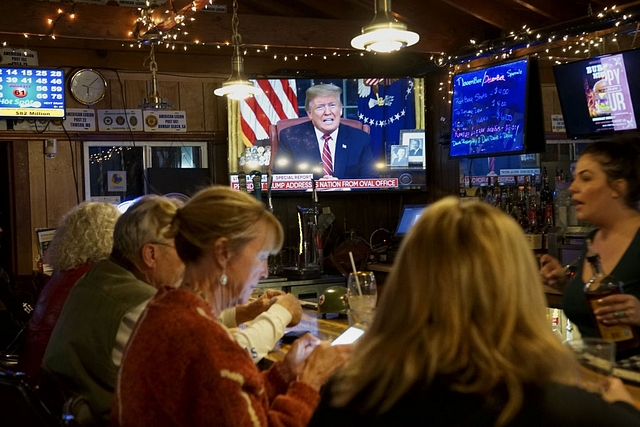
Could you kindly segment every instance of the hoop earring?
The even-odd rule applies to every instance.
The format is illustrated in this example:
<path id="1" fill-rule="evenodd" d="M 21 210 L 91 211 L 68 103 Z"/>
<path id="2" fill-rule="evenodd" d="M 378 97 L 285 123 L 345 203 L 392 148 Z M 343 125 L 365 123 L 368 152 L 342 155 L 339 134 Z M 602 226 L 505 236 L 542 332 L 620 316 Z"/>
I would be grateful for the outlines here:
<path id="1" fill-rule="evenodd" d="M 228 275 L 227 277 L 226 273 L 223 273 L 220 278 L 220 283 L 222 286 L 226 286 L 228 282 Z"/>

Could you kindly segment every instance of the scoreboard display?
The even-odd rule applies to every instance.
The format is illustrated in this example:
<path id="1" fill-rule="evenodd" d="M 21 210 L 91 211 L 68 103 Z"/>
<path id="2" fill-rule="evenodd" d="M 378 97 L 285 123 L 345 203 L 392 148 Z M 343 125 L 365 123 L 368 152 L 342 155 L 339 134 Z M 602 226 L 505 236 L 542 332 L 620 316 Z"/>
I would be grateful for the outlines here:
<path id="1" fill-rule="evenodd" d="M 6 118 L 39 119 L 56 118 L 62 120 L 65 116 L 65 109 L 64 70 L 58 69 L 0 67 L 0 117 Z"/>

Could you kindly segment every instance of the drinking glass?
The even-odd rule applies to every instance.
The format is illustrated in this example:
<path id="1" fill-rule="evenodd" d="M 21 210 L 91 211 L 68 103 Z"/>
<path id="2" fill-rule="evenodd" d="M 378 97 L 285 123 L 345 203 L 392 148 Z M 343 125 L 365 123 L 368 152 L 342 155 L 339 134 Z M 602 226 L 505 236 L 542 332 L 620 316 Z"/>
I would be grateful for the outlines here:
<path id="1" fill-rule="evenodd" d="M 355 273 L 351 272 L 349 275 L 347 283 L 349 305 L 352 310 L 359 311 L 370 311 L 375 308 L 377 300 L 377 289 L 375 276 L 372 271 L 359 271 Z"/>
<path id="2" fill-rule="evenodd" d="M 581 338 L 564 342 L 575 354 L 580 364 L 580 386 L 589 391 L 601 394 L 605 392 L 608 386 L 609 378 L 612 374 L 615 362 L 616 344 L 599 338 Z"/>

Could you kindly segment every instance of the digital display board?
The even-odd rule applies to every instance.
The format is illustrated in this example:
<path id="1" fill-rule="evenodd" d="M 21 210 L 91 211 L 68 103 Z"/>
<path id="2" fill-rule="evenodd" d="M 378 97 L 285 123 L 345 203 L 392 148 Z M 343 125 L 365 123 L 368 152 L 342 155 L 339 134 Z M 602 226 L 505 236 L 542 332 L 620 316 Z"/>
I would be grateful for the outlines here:
<path id="1" fill-rule="evenodd" d="M 553 70 L 567 136 L 573 139 L 599 137 L 627 131 L 637 131 L 640 120 L 640 84 L 636 76 L 640 68 L 640 48 L 612 54 L 603 55 L 554 66 Z"/>
<path id="2" fill-rule="evenodd" d="M 0 67 L 0 117 L 9 118 L 65 118 L 65 110 L 64 71 L 59 69 Z"/>
<path id="3" fill-rule="evenodd" d="M 541 148 L 538 138 L 543 142 L 542 103 L 536 65 L 529 57 L 478 69 L 457 73 L 452 80 L 453 90 L 452 101 L 450 157 L 482 157 L 539 152 Z M 536 134 L 532 139 L 532 132 Z"/>

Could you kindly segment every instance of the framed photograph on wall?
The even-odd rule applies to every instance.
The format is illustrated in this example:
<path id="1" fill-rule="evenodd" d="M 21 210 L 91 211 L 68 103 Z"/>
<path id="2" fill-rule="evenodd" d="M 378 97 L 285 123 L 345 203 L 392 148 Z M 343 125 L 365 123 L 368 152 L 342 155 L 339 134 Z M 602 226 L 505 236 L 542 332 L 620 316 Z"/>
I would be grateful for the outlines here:
<path id="1" fill-rule="evenodd" d="M 425 131 L 420 129 L 414 129 L 410 130 L 400 130 L 400 144 L 408 147 L 408 165 L 420 165 L 421 167 L 425 167 L 426 156 L 425 155 Z"/>

